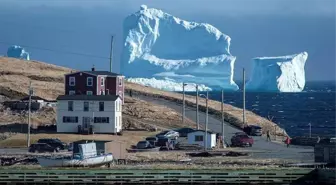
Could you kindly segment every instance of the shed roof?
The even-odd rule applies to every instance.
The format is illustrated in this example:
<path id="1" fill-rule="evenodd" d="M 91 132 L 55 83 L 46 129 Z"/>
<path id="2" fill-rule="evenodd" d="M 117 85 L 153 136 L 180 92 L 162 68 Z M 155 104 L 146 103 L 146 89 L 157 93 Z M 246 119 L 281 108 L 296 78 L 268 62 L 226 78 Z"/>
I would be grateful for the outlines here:
<path id="1" fill-rule="evenodd" d="M 97 101 L 116 101 L 119 97 L 120 96 L 112 95 L 61 95 L 57 97 L 57 100 L 80 100 Z"/>
<path id="2" fill-rule="evenodd" d="M 205 132 L 205 130 L 195 130 L 192 132 L 188 133 L 188 134 L 196 132 Z M 206 131 L 210 134 L 217 134 L 215 133 L 210 131 Z"/>

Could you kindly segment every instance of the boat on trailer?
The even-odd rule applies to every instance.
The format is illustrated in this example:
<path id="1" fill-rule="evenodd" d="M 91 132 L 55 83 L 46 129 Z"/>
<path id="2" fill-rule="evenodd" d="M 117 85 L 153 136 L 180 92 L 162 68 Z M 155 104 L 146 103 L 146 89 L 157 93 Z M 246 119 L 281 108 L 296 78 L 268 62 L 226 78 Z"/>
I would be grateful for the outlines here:
<path id="1" fill-rule="evenodd" d="M 39 163 L 42 167 L 69 167 L 98 166 L 102 166 L 111 163 L 113 160 L 113 156 L 111 153 L 107 154 L 103 154 L 99 155 L 97 154 L 96 143 L 87 143 L 83 144 L 79 144 L 79 148 L 80 152 L 79 154 L 75 154 L 71 157 L 60 157 L 56 158 L 48 157 L 38 157 L 37 159 Z"/>

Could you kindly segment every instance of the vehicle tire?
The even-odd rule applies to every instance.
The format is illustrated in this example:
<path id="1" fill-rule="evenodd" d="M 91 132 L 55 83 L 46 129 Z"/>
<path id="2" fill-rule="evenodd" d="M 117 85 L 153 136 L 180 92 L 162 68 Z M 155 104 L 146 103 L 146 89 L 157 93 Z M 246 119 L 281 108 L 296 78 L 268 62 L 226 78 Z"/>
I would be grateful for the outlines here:
<path id="1" fill-rule="evenodd" d="M 53 151 L 55 152 L 59 152 L 60 150 L 60 148 L 58 147 Z"/>

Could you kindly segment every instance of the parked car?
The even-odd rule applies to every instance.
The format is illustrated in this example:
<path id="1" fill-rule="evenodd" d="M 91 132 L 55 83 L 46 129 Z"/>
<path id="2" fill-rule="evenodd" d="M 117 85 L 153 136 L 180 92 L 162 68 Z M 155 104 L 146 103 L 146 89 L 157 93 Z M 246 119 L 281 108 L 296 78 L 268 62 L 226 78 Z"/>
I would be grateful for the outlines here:
<path id="1" fill-rule="evenodd" d="M 231 146 L 243 146 L 241 147 L 247 146 L 251 147 L 252 146 L 254 142 L 253 138 L 249 137 L 246 133 L 236 133 L 231 139 Z"/>
<path id="2" fill-rule="evenodd" d="M 43 138 L 45 139 L 40 139 L 36 142 L 39 143 L 45 143 L 55 148 L 58 148 L 58 150 L 64 150 L 66 148 L 67 144 L 63 142 L 62 143 L 59 139 L 55 138 L 57 139 L 49 138 Z"/>
<path id="3" fill-rule="evenodd" d="M 158 138 L 156 137 L 147 137 L 145 140 L 150 142 L 151 145 L 156 146 L 157 142 L 158 142 Z"/>
<path id="4" fill-rule="evenodd" d="M 29 150 L 27 151 L 37 153 L 52 152 L 59 152 L 59 149 L 49 145 L 50 144 L 42 143 L 34 143 L 36 144 L 32 144 L 29 146 Z"/>
<path id="5" fill-rule="evenodd" d="M 158 140 L 157 145 L 155 145 L 161 147 L 162 150 L 166 149 L 167 150 L 173 150 L 175 148 L 176 140 L 165 137 L 159 137 Z"/>
<path id="6" fill-rule="evenodd" d="M 243 131 L 247 134 L 253 136 L 262 136 L 262 128 L 260 126 L 254 125 L 250 125 L 246 127 L 244 127 Z"/>
<path id="7" fill-rule="evenodd" d="M 144 149 L 153 148 L 154 146 L 149 143 L 151 142 L 147 141 L 139 141 L 136 146 L 137 149 Z"/>
<path id="8" fill-rule="evenodd" d="M 164 131 L 156 135 L 156 137 L 160 138 L 161 137 L 166 137 L 172 139 L 177 139 L 179 137 L 179 133 L 173 130 L 167 130 L 169 131 Z"/>
<path id="9" fill-rule="evenodd" d="M 188 133 L 194 132 L 195 130 L 195 129 L 184 127 L 186 128 L 183 128 L 175 129 L 173 130 L 179 133 L 179 137 L 187 137 Z"/>

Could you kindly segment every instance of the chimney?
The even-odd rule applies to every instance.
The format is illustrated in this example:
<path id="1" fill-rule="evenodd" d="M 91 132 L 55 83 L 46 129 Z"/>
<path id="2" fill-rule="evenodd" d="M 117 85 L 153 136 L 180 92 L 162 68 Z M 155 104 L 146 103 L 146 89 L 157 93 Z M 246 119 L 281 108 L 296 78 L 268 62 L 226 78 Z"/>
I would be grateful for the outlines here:
<path id="1" fill-rule="evenodd" d="M 95 66 L 93 65 L 94 66 L 90 69 L 93 71 L 95 71 Z"/>

